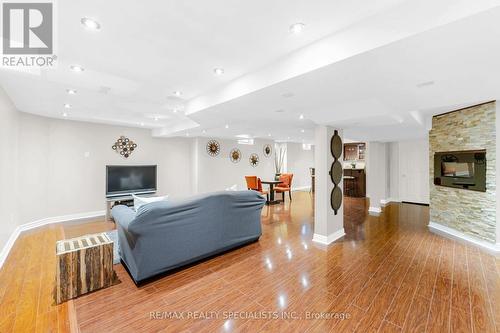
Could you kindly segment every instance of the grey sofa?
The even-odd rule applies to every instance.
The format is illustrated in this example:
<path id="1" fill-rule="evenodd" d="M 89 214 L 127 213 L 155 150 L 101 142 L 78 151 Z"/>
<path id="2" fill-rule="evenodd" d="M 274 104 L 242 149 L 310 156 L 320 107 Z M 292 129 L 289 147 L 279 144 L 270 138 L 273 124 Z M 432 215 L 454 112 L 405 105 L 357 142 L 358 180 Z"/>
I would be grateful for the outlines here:
<path id="1" fill-rule="evenodd" d="M 265 202 L 264 198 L 258 193 L 254 191 L 226 191 L 202 195 L 186 200 L 176 202 L 172 201 L 150 203 L 139 208 L 137 212 L 126 206 L 115 206 L 112 210 L 112 214 L 117 226 L 121 258 L 136 284 L 146 279 L 159 274 L 245 244 L 258 240 L 261 235 L 261 210 Z"/>

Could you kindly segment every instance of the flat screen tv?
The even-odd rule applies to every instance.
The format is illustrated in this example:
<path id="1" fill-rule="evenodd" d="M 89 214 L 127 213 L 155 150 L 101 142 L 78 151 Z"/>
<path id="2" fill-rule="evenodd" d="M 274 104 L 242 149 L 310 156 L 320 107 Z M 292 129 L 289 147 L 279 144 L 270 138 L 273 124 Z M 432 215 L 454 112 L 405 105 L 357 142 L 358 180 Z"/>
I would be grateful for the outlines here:
<path id="1" fill-rule="evenodd" d="M 117 166 L 111 165 L 106 167 L 106 196 L 111 197 L 132 194 L 137 194 L 154 193 L 157 189 L 157 165 L 137 166 Z"/>

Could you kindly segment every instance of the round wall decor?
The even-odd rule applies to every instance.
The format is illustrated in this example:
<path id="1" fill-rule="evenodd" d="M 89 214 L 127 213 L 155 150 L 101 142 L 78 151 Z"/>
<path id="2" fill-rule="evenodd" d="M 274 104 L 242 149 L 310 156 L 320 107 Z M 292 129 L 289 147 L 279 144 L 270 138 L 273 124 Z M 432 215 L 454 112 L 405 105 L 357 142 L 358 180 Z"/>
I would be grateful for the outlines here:
<path id="1" fill-rule="evenodd" d="M 337 130 L 335 130 L 331 140 L 331 152 L 332 156 L 336 159 L 339 159 L 342 153 L 343 146 L 342 141 L 339 135 Z"/>
<path id="2" fill-rule="evenodd" d="M 137 147 L 137 144 L 128 138 L 124 136 L 120 136 L 111 148 L 114 150 L 125 158 L 128 158 Z"/>
<path id="3" fill-rule="evenodd" d="M 271 156 L 272 152 L 272 148 L 270 144 L 265 144 L 263 148 L 264 156 L 267 157 Z"/>
<path id="4" fill-rule="evenodd" d="M 331 206 L 334 211 L 335 215 L 336 215 L 342 204 L 342 197 L 343 195 L 341 190 L 340 187 L 337 186 L 332 190 L 331 195 Z"/>
<path id="5" fill-rule="evenodd" d="M 332 165 L 331 167 L 330 174 L 332 182 L 336 185 L 338 185 L 342 179 L 343 174 L 343 170 L 342 165 L 339 160 L 336 160 Z"/>
<path id="6" fill-rule="evenodd" d="M 206 150 L 209 155 L 214 157 L 218 155 L 220 151 L 220 144 L 215 140 L 210 140 L 207 142 L 206 149 Z"/>
<path id="7" fill-rule="evenodd" d="M 330 200 L 333 211 L 336 216 L 342 204 L 342 190 L 339 185 L 342 180 L 343 173 L 343 169 L 342 164 L 339 160 L 341 156 L 343 148 L 342 138 L 338 135 L 338 131 L 336 129 L 331 139 L 330 147 L 331 151 L 334 161 L 331 166 L 330 172 L 329 173 L 334 186 L 332 191 Z"/>
<path id="8" fill-rule="evenodd" d="M 259 163 L 259 156 L 256 154 L 254 153 L 250 155 L 249 160 L 250 164 L 252 167 L 256 167 Z"/>
<path id="9" fill-rule="evenodd" d="M 241 151 L 239 149 L 235 148 L 233 148 L 230 152 L 229 156 L 231 161 L 234 163 L 238 163 L 241 159 Z"/>

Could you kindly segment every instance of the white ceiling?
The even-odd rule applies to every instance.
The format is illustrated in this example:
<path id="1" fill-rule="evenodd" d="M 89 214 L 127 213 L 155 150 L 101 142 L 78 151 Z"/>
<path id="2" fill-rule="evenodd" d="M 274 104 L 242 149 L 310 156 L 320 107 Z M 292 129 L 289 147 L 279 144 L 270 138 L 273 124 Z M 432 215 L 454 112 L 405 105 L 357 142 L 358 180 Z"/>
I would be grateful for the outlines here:
<path id="1" fill-rule="evenodd" d="M 58 68 L 31 73 L 0 69 L 0 82 L 20 111 L 60 118 L 66 110 L 69 119 L 152 128 L 155 136 L 193 135 L 231 137 L 240 134 L 301 142 L 311 142 L 315 124 L 330 124 L 346 128 L 346 135 L 353 139 L 385 141 L 417 137 L 425 134 L 425 119 L 427 115 L 463 105 L 496 98 L 500 84 L 499 69 L 500 1 L 424 0 L 418 2 L 398 0 L 368 1 L 356 0 L 276 1 L 159 1 L 146 4 L 136 1 L 93 1 L 58 1 Z M 84 16 L 93 17 L 102 24 L 101 32 L 83 30 L 79 19 Z M 302 35 L 291 35 L 287 28 L 296 21 L 307 24 Z M 86 69 L 81 74 L 69 71 L 70 64 L 80 64 Z M 225 75 L 214 76 L 214 67 L 224 67 Z M 78 95 L 66 95 L 67 88 L 78 89 Z M 183 92 L 179 99 L 171 94 L 176 89 Z M 73 109 L 63 110 L 63 103 L 72 103 Z M 432 85 L 416 86 L 434 80 Z M 304 114 L 307 119 L 299 120 L 299 114 Z"/>

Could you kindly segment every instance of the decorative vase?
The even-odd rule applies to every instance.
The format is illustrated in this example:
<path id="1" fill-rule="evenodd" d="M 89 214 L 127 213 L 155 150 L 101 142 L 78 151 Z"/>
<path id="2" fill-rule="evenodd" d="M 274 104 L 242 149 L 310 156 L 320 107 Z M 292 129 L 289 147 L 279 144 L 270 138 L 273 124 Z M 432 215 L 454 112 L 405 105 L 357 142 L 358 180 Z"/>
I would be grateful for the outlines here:
<path id="1" fill-rule="evenodd" d="M 275 176 L 275 180 L 278 181 L 281 175 L 281 173 L 276 173 Z"/>

